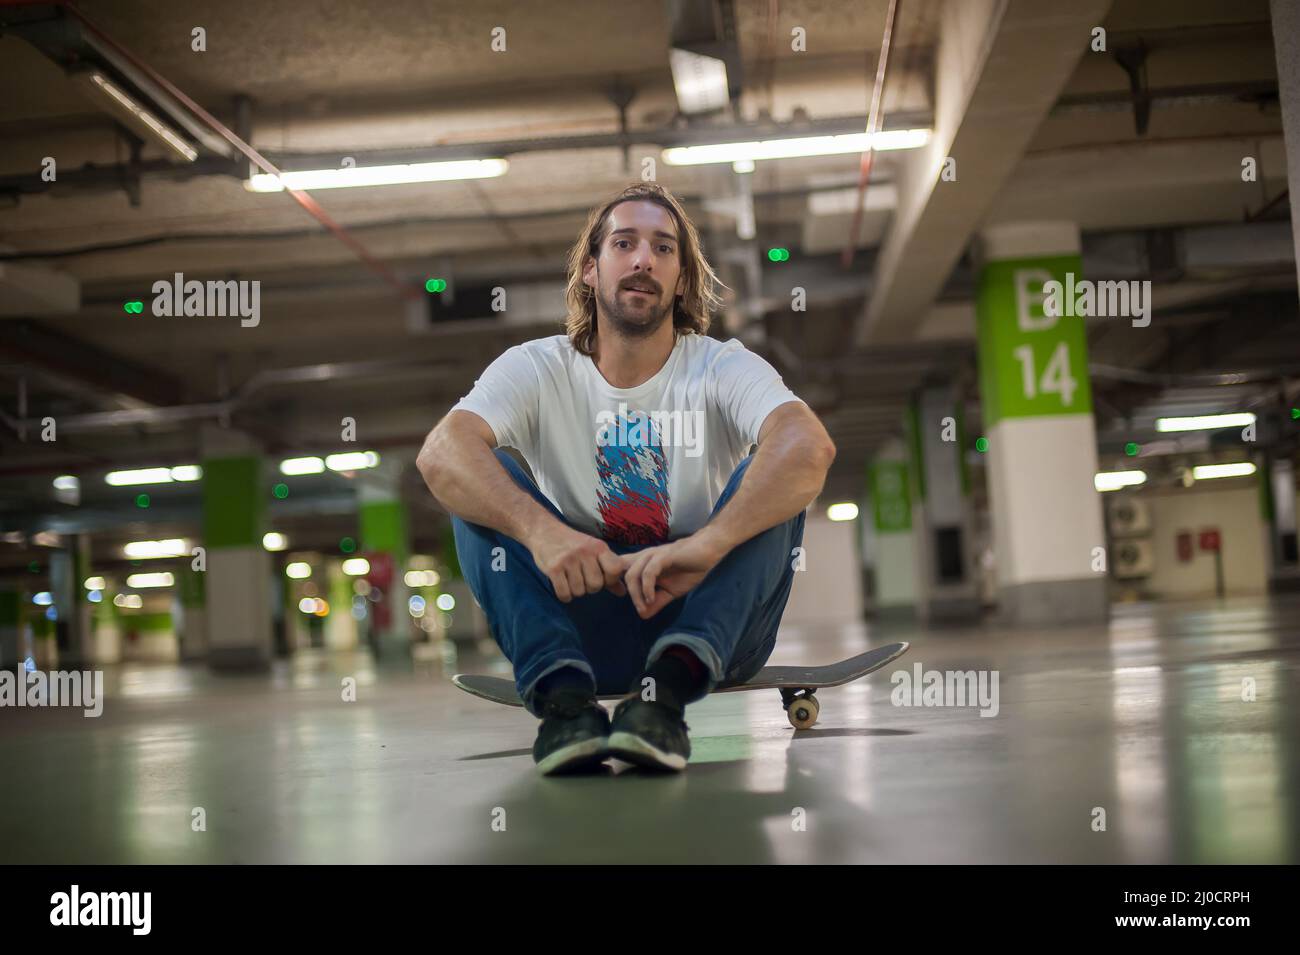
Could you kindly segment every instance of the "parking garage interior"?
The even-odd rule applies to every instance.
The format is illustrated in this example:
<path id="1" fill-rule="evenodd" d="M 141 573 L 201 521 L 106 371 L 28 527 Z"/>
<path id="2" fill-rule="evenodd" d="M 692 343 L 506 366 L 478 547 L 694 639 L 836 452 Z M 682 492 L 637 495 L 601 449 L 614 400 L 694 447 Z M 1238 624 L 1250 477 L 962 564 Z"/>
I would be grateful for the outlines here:
<path id="1" fill-rule="evenodd" d="M 1300 174 L 1300 11 L 1281 0 L 892 0 L 371 4 L 86 0 L 0 6 L 0 669 L 14 675 L 76 671 L 102 678 L 102 710 L 0 701 L 0 856 L 7 862 L 119 863 L 440 862 L 465 863 L 1295 863 L 1300 857 L 1300 499 L 1300 342 L 1294 184 Z M 537 721 L 458 690 L 453 674 L 512 674 L 458 563 L 451 525 L 415 464 L 426 435 L 511 345 L 563 332 L 566 257 L 591 209 L 632 182 L 657 181 L 687 207 L 724 288 L 709 334 L 760 354 L 823 422 L 837 450 L 823 490 L 807 511 L 804 553 L 770 664 L 814 667 L 905 640 L 910 654 L 866 679 L 821 691 L 817 725 L 792 728 L 776 691 L 714 694 L 687 710 L 695 747 L 686 774 L 539 779 L 528 758 Z M 997 674 L 997 712 L 900 698 L 896 671 Z M 1052 315 L 1045 281 L 1096 284 Z"/>

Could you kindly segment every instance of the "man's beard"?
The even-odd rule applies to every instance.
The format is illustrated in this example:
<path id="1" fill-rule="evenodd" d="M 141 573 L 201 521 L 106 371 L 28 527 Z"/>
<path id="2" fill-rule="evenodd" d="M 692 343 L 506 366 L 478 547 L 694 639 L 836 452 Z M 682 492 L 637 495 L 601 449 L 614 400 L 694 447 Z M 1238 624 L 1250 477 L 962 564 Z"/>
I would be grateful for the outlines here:
<path id="1" fill-rule="evenodd" d="M 638 306 L 625 304 L 630 300 L 624 295 L 624 290 L 619 288 L 612 299 L 608 298 L 602 293 L 600 297 L 601 304 L 614 333 L 627 338 L 646 338 L 652 336 L 673 313 L 674 300 L 670 299 L 666 302 Z"/>

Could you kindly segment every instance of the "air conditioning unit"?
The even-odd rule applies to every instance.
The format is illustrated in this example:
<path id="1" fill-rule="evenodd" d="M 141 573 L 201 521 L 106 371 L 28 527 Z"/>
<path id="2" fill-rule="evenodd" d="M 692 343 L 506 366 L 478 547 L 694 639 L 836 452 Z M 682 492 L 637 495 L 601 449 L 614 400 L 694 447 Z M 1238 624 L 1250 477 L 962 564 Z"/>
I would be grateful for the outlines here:
<path id="1" fill-rule="evenodd" d="M 1145 501 L 1131 496 L 1121 496 L 1107 501 L 1108 521 L 1111 535 L 1115 537 L 1139 536 L 1149 534 L 1152 528 L 1149 504 Z"/>
<path id="2" fill-rule="evenodd" d="M 1118 579 L 1131 579 L 1147 577 L 1154 572 L 1154 548 L 1150 539 L 1126 539 L 1116 541 L 1112 548 L 1112 558 L 1111 565 L 1114 576 Z"/>

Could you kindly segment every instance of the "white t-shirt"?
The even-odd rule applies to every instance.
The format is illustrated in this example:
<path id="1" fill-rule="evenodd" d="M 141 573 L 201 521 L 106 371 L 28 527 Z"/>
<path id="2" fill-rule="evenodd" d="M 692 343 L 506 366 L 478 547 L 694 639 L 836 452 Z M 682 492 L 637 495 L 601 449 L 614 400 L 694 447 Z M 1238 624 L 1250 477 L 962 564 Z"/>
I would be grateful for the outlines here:
<path id="1" fill-rule="evenodd" d="M 516 448 L 529 464 L 540 489 L 574 527 L 620 544 L 655 544 L 691 534 L 704 525 L 735 467 L 749 452 L 767 415 L 781 404 L 798 400 L 771 365 L 735 339 L 725 342 L 697 334 L 680 334 L 665 365 L 638 387 L 622 389 L 609 385 L 590 357 L 576 351 L 565 334 L 534 340 L 510 348 L 490 364 L 454 409 L 477 413 L 493 429 L 498 445 Z"/>

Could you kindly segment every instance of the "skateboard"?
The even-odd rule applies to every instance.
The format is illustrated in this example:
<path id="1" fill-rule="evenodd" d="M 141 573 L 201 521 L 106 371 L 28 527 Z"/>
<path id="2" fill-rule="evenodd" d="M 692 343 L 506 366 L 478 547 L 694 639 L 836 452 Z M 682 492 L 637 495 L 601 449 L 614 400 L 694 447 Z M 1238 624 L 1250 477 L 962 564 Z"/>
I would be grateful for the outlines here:
<path id="1" fill-rule="evenodd" d="M 783 707 L 792 726 L 798 729 L 807 729 L 816 723 L 821 708 L 814 692 L 819 689 L 847 684 L 881 668 L 905 653 L 910 646 L 906 641 L 878 647 L 842 661 L 817 667 L 773 666 L 764 667 L 749 680 L 741 683 L 723 683 L 714 688 L 713 692 L 727 692 L 772 689 L 779 689 Z M 500 704 L 519 707 L 524 706 L 513 680 L 486 675 L 456 674 L 451 681 L 460 689 L 475 696 Z M 622 699 L 627 693 L 599 697 L 607 700 Z"/>

